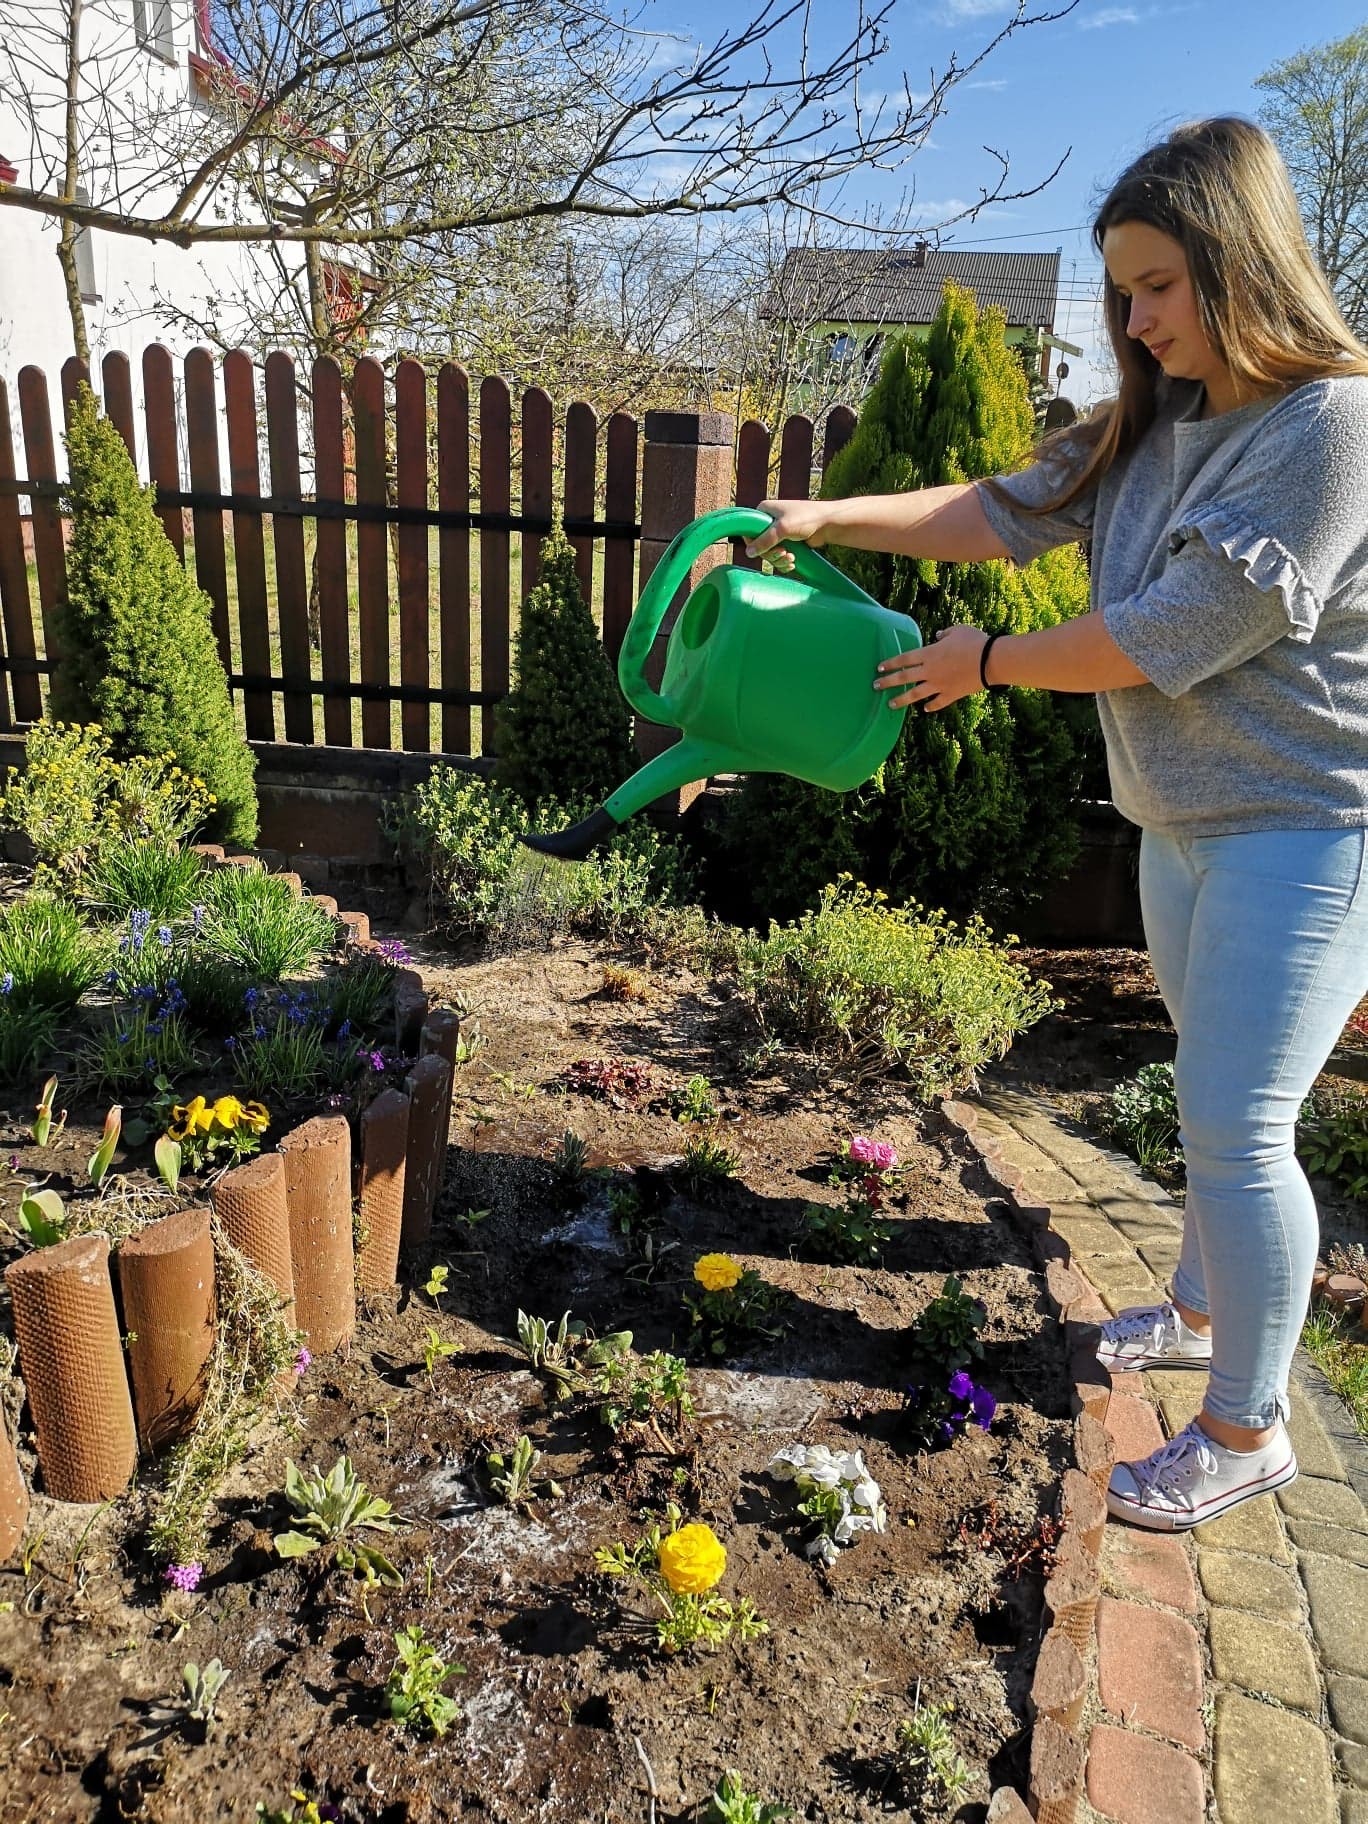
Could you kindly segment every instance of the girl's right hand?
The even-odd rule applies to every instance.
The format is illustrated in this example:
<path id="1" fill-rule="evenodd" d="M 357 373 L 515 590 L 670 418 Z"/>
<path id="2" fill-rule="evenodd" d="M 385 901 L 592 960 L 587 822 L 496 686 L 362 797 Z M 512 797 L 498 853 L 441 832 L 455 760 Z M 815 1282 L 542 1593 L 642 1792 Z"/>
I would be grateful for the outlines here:
<path id="1" fill-rule="evenodd" d="M 827 503 L 806 500 L 764 500 L 758 509 L 770 515 L 771 525 L 746 544 L 746 554 L 751 557 L 764 556 L 784 568 L 791 567 L 792 560 L 790 554 L 775 549 L 788 541 L 802 542 L 815 549 L 827 543 Z"/>

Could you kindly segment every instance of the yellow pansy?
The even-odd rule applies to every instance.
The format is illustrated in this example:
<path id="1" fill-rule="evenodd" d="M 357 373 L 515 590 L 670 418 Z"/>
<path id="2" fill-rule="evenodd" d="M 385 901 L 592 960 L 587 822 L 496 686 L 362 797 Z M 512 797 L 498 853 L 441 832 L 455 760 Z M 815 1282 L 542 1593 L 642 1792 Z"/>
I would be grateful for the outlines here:
<path id="1" fill-rule="evenodd" d="M 743 1269 L 733 1258 L 724 1253 L 713 1253 L 701 1257 L 696 1263 L 693 1276 L 707 1291 L 713 1292 L 732 1289 L 743 1276 Z"/>
<path id="2" fill-rule="evenodd" d="M 250 1101 L 240 1106 L 239 1124 L 258 1134 L 263 1133 L 269 1125 L 269 1115 L 267 1109 L 260 1102 Z"/>
<path id="3" fill-rule="evenodd" d="M 172 1120 L 166 1131 L 171 1139 L 181 1141 L 189 1138 L 196 1132 L 208 1133 L 214 1124 L 215 1114 L 202 1095 L 194 1097 L 189 1104 L 175 1106 L 172 1111 Z"/>
<path id="4" fill-rule="evenodd" d="M 243 1105 L 239 1099 L 231 1095 L 218 1097 L 213 1106 L 212 1115 L 215 1122 L 225 1130 L 230 1131 L 239 1123 L 243 1114 Z"/>
<path id="5" fill-rule="evenodd" d="M 671 1590 L 677 1594 L 700 1594 L 712 1588 L 722 1578 L 726 1565 L 726 1550 L 708 1525 L 700 1523 L 689 1523 L 662 1540 L 659 1550 L 659 1565 L 661 1573 Z"/>

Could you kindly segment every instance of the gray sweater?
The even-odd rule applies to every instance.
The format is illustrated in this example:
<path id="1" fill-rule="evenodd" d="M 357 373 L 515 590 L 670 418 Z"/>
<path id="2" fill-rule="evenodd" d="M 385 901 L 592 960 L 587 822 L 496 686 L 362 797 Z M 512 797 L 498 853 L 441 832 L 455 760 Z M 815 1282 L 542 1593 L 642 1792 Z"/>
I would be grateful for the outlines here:
<path id="1" fill-rule="evenodd" d="M 1152 683 L 1099 695 L 1114 801 L 1126 817 L 1144 827 L 1188 837 L 1280 828 L 1368 826 L 1368 377 L 1347 376 L 1308 383 L 1280 397 L 1202 421 L 1200 383 L 1161 383 L 1157 418 L 1132 454 L 1062 513 L 1038 517 L 1019 512 L 978 489 L 985 516 L 1018 565 L 1069 541 L 1091 542 L 1091 600 L 1115 642 Z M 1058 459 L 999 479 L 1016 498 L 1027 503 L 1048 499 L 1063 473 Z"/>

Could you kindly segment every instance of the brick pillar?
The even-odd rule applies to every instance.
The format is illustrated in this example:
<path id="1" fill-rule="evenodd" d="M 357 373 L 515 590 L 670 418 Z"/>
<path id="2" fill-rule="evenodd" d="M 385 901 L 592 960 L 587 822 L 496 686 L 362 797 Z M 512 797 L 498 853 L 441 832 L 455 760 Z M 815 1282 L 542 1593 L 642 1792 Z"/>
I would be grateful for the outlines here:
<path id="1" fill-rule="evenodd" d="M 642 480 L 642 529 L 639 553 L 638 588 L 644 588 L 667 546 L 679 531 L 701 515 L 732 504 L 735 497 L 735 420 L 729 413 L 646 412 Z M 701 556 L 665 617 L 646 668 L 649 683 L 659 686 L 668 636 L 686 596 L 707 571 L 730 558 L 730 547 L 722 542 Z M 678 739 L 678 732 L 638 717 L 635 721 L 636 743 L 643 760 L 654 758 Z M 660 805 L 681 813 L 702 788 L 702 782 L 659 800 Z"/>

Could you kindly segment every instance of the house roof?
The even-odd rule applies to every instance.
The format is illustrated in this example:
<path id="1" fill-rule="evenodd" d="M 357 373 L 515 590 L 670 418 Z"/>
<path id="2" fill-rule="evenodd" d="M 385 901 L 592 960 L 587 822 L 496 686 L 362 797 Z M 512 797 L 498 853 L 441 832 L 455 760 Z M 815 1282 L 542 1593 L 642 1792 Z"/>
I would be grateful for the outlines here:
<path id="1" fill-rule="evenodd" d="M 940 308 L 947 280 L 972 289 L 980 306 L 1003 309 L 1009 326 L 1053 329 L 1056 314 L 1060 259 L 1059 253 L 1004 253 L 912 246 L 893 250 L 818 248 L 796 250 L 787 254 L 766 313 L 802 323 L 831 322 L 858 324 L 924 324 L 932 321 Z"/>
<path id="2" fill-rule="evenodd" d="M 16 183 L 18 179 L 18 168 L 1 154 L 0 156 L 0 184 L 10 185 Z"/>

